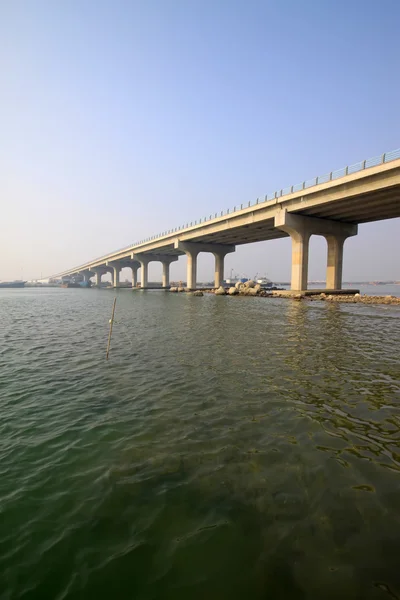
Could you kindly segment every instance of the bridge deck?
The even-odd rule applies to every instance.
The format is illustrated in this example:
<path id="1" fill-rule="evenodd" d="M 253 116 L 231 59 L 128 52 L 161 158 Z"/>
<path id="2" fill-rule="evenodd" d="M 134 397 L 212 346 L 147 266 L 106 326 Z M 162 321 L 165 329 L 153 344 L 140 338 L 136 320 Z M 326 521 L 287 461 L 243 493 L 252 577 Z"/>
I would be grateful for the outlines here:
<path id="1" fill-rule="evenodd" d="M 289 234 L 274 226 L 274 219 L 281 210 L 308 216 L 356 224 L 391 218 L 400 217 L 400 158 L 390 158 L 389 162 L 385 162 L 366 168 L 368 161 L 361 163 L 362 167 L 354 172 L 348 173 L 353 168 L 346 168 L 343 176 L 335 179 L 332 173 L 324 178 L 317 178 L 310 183 L 305 181 L 302 186 L 292 186 L 286 194 L 284 189 L 276 197 L 230 212 L 181 228 L 177 228 L 161 235 L 151 237 L 139 243 L 87 262 L 55 276 L 59 277 L 69 275 L 98 266 L 102 266 L 108 261 L 128 259 L 132 253 L 146 255 L 155 259 L 157 255 L 179 255 L 183 252 L 175 248 L 175 241 L 215 244 L 240 245 L 285 237 Z M 400 152 L 389 154 L 398 157 Z"/>

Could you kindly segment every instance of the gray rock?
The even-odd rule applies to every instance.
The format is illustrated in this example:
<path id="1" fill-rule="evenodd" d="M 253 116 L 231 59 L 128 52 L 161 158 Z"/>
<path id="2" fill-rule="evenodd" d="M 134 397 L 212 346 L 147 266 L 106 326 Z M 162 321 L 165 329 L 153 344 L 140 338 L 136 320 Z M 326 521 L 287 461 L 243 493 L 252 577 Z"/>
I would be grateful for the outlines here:
<path id="1" fill-rule="evenodd" d="M 204 295 L 202 291 L 200 290 L 196 290 L 198 291 L 193 292 L 193 296 L 202 297 Z"/>
<path id="2" fill-rule="evenodd" d="M 215 294 L 218 295 L 225 295 L 226 293 L 226 292 L 223 286 L 220 286 L 216 291 L 215 289 Z"/>
<path id="3" fill-rule="evenodd" d="M 249 281 L 244 282 L 244 286 L 247 288 L 254 288 L 255 284 L 256 283 L 252 280 L 247 280 Z"/>

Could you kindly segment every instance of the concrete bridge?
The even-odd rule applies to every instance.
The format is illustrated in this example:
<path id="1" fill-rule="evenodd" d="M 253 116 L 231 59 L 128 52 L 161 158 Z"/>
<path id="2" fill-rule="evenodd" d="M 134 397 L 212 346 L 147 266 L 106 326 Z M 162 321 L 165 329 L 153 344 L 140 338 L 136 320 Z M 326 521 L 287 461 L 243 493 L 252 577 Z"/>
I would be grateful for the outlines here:
<path id="1" fill-rule="evenodd" d="M 346 239 L 357 234 L 358 224 L 379 220 L 400 217 L 400 149 L 341 169 L 277 192 L 251 204 L 239 206 L 151 237 L 56 275 L 57 278 L 81 274 L 87 279 L 95 276 L 97 285 L 101 284 L 101 278 L 107 271 L 111 273 L 114 287 L 119 287 L 119 271 L 126 266 L 132 269 L 132 286 L 137 287 L 137 270 L 141 270 L 141 287 L 146 288 L 148 284 L 148 264 L 152 261 L 160 261 L 163 266 L 162 287 L 169 287 L 169 265 L 181 255 L 187 256 L 187 285 L 189 289 L 196 289 L 196 278 L 197 257 L 200 252 L 211 252 L 215 258 L 215 286 L 219 287 L 223 283 L 225 255 L 234 251 L 238 245 L 290 236 L 292 244 L 292 263 L 291 290 L 302 291 L 307 290 L 308 254 L 309 240 L 312 235 L 321 235 L 327 239 L 327 261 L 326 286 L 328 290 L 340 289 L 342 285 L 343 246 Z"/>

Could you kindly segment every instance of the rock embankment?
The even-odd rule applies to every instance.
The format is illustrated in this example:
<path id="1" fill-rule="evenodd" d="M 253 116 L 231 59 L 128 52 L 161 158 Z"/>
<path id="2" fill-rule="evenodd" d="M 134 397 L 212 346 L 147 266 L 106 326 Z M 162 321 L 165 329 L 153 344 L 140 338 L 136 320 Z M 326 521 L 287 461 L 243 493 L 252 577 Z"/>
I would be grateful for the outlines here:
<path id="1" fill-rule="evenodd" d="M 362 295 L 358 293 L 354 294 L 332 294 L 326 293 L 305 295 L 297 292 L 290 293 L 286 292 L 285 294 L 274 293 L 274 297 L 284 298 L 299 301 L 303 300 L 308 301 L 317 301 L 349 303 L 376 304 L 391 304 L 400 306 L 400 297 L 390 295 L 382 296 Z"/>
<path id="2" fill-rule="evenodd" d="M 216 295 L 241 295 L 252 296 L 263 295 L 263 291 L 260 285 L 251 280 L 250 280 L 243 283 L 238 281 L 234 287 L 230 287 L 227 291 L 223 286 L 221 286 L 215 290 L 207 290 Z"/>
<path id="3" fill-rule="evenodd" d="M 400 298 L 392 295 L 380 296 L 362 295 L 358 293 L 354 294 L 331 294 L 327 293 L 307 294 L 307 295 L 296 292 L 291 293 L 287 291 L 280 293 L 275 290 L 273 294 L 268 290 L 262 289 L 260 285 L 251 280 L 243 282 L 239 282 L 233 287 L 227 289 L 222 286 L 216 289 L 205 289 L 202 291 L 193 292 L 193 295 L 199 296 L 203 296 L 203 292 L 212 293 L 216 295 L 247 296 L 255 296 L 271 298 L 283 298 L 296 301 L 316 301 L 369 304 L 376 304 L 395 305 L 400 307 Z M 186 288 L 180 287 L 170 288 L 170 292 L 177 292 L 190 291 Z"/>
<path id="4" fill-rule="evenodd" d="M 332 295 L 323 293 L 318 296 L 314 297 L 311 296 L 310 299 L 315 300 L 317 299 L 329 302 L 361 303 L 366 304 L 389 304 L 400 305 L 400 297 L 390 295 L 384 296 L 374 296 L 357 294 L 351 295 Z"/>

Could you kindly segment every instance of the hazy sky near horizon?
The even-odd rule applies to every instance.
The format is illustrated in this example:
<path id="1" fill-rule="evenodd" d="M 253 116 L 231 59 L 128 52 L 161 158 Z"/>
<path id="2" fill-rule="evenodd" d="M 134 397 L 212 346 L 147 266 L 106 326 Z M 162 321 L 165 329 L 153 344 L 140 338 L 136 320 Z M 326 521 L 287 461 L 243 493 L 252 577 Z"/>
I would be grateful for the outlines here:
<path id="1" fill-rule="evenodd" d="M 0 279 L 35 278 L 59 272 L 148 236 L 250 200 L 298 182 L 400 147 L 399 1 L 344 0 L 317 2 L 306 0 L 188 0 L 96 1 L 3 0 L 0 4 L 0 197 L 1 206 Z M 400 219 L 359 226 L 359 235 L 345 242 L 344 280 L 400 279 Z M 290 239 L 283 239 L 240 247 L 226 259 L 226 277 L 231 269 L 242 275 L 265 274 L 275 280 L 290 280 Z M 324 279 L 326 264 L 326 242 L 321 238 L 311 238 L 309 279 Z M 210 280 L 213 273 L 213 256 L 201 254 L 198 266 L 198 280 Z M 185 278 L 185 257 L 171 266 L 171 278 Z M 152 262 L 149 279 L 160 278 L 161 266 Z"/>

